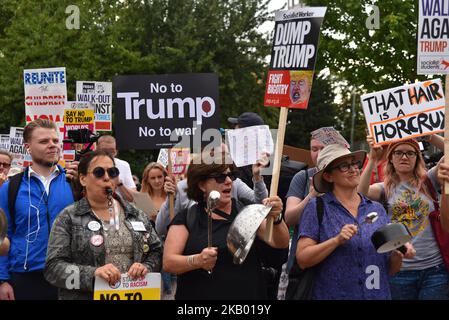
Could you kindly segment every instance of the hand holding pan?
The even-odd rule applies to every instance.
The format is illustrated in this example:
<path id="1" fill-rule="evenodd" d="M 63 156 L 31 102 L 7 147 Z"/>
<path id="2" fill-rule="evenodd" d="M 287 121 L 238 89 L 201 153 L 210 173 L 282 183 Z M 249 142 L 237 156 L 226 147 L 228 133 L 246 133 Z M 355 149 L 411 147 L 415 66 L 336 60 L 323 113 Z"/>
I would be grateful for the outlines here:
<path id="1" fill-rule="evenodd" d="M 412 239 L 412 235 L 408 229 L 404 224 L 400 223 L 390 223 L 380 228 L 374 232 L 371 238 L 372 242 L 378 253 L 385 253 L 397 249 L 404 254 L 407 250 L 404 244 L 408 242 Z"/>

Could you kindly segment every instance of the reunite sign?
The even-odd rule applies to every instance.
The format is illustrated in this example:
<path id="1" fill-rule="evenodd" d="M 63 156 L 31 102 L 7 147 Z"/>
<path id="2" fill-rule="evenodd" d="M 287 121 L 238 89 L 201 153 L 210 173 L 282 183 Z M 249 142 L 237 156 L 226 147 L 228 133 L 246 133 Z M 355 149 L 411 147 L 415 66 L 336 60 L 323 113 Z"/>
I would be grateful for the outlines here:
<path id="1" fill-rule="evenodd" d="M 427 135 L 444 131 L 445 100 L 442 86 L 440 78 L 433 80 L 411 84 L 364 95 L 361 98 L 363 109 L 370 135 L 374 137 L 377 144 L 386 144 L 396 140 L 403 140 L 415 137 Z"/>

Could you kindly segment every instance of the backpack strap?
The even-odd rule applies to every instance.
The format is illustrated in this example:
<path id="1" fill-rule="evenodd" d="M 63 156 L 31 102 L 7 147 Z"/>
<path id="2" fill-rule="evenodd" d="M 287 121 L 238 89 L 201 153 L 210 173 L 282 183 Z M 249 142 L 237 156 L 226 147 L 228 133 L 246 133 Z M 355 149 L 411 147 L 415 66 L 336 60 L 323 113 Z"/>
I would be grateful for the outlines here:
<path id="1" fill-rule="evenodd" d="M 8 199 L 8 208 L 10 216 L 11 224 L 13 232 L 14 234 L 16 226 L 15 221 L 15 204 L 17 197 L 19 188 L 22 180 L 25 173 L 23 170 L 22 172 L 15 175 L 9 178 Z"/>
<path id="2" fill-rule="evenodd" d="M 316 211 L 318 219 L 318 223 L 320 227 L 321 226 L 324 214 L 324 202 L 322 196 L 318 196 L 316 199 Z"/>

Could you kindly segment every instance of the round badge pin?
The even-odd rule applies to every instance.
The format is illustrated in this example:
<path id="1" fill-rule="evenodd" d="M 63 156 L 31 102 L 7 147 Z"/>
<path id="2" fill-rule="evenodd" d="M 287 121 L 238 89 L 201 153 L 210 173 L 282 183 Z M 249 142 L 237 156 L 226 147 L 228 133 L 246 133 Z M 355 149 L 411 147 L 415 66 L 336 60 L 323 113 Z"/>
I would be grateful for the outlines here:
<path id="1" fill-rule="evenodd" d="M 99 222 L 97 221 L 90 221 L 88 224 L 88 229 L 92 231 L 96 231 L 100 230 L 101 226 Z"/>
<path id="2" fill-rule="evenodd" d="M 146 244 L 144 244 L 143 247 L 143 252 L 146 253 L 149 251 L 149 246 Z"/>
<path id="3" fill-rule="evenodd" d="M 101 245 L 102 245 L 104 240 L 102 235 L 95 235 L 91 237 L 90 241 L 93 246 L 97 247 Z"/>

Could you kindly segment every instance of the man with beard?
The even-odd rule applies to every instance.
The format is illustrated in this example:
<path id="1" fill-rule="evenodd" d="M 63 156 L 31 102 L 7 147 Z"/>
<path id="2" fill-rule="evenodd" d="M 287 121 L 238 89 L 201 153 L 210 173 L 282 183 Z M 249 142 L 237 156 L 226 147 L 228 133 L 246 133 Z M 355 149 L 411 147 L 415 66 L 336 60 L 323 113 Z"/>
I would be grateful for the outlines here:
<path id="1" fill-rule="evenodd" d="M 25 169 L 19 180 L 14 204 L 8 204 L 11 197 L 9 190 L 14 188 L 12 178 L 0 188 L 0 206 L 5 212 L 8 222 L 8 237 L 10 241 L 10 248 L 8 256 L 0 258 L 0 300 L 10 300 L 57 299 L 57 289 L 46 282 L 43 275 L 49 234 L 53 223 L 59 212 L 74 201 L 71 187 L 67 179 L 76 175 L 76 165 L 67 166 L 67 172 L 57 164 L 60 156 L 60 142 L 58 136 L 58 129 L 53 121 L 41 119 L 37 119 L 26 126 L 23 134 L 24 144 L 31 156 L 33 164 Z"/>

